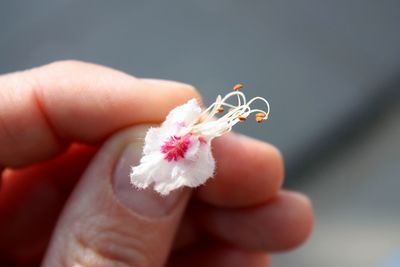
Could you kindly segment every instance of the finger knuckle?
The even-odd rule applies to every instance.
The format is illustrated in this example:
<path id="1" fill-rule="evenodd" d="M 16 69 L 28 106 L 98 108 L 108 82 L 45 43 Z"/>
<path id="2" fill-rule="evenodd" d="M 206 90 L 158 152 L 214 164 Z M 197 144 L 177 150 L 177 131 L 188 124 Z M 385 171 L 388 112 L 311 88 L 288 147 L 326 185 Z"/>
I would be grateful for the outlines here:
<path id="1" fill-rule="evenodd" d="M 142 239 L 138 236 L 132 236 L 131 232 L 124 231 L 125 227 L 117 224 L 107 225 L 105 226 L 92 221 L 90 225 L 87 224 L 79 226 L 72 239 L 72 242 L 69 242 L 69 249 L 72 253 L 73 257 L 69 257 L 72 261 L 71 266 L 92 266 L 105 267 L 118 266 L 122 267 L 135 266 L 141 267 L 148 266 L 154 266 L 152 259 L 148 252 L 147 252 Z M 101 219 L 94 221 L 102 221 Z"/>

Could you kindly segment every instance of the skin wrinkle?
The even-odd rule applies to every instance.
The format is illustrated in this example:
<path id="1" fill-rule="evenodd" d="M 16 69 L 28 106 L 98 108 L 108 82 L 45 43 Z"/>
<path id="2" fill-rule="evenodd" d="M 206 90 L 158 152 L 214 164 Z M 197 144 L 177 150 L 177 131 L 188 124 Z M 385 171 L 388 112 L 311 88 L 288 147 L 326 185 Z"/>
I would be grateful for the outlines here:
<path id="1" fill-rule="evenodd" d="M 139 238 L 132 237 L 132 234 L 126 226 L 117 224 L 109 225 L 108 221 L 110 217 L 114 218 L 120 216 L 125 216 L 124 212 L 130 212 L 118 202 L 112 201 L 105 201 L 113 194 L 107 190 L 107 193 L 103 192 L 98 193 L 108 195 L 96 202 L 96 207 L 92 208 L 105 210 L 99 214 L 106 214 L 103 212 L 109 211 L 106 218 L 97 216 L 86 220 L 85 224 L 76 225 L 77 234 L 88 240 L 86 246 L 94 250 L 99 254 L 108 259 L 115 258 L 121 261 L 129 262 L 134 260 L 140 262 L 146 262 L 143 266 L 153 266 L 146 264 L 154 257 L 151 255 L 146 256 L 144 249 L 140 249 L 140 244 L 147 242 L 138 243 Z M 88 214 L 84 210 L 75 214 L 73 218 L 69 219 L 71 221 L 78 221 L 84 215 L 87 219 Z M 137 225 L 136 228 L 141 229 L 145 228 L 151 224 L 155 220 L 147 220 L 145 225 Z M 100 155 L 97 156 L 103 159 L 100 161 L 107 161 L 107 155 Z M 116 248 L 103 247 L 105 244 L 114 244 Z M 155 241 L 157 233 L 156 232 L 153 237 L 147 236 L 145 237 Z M 113 235 L 109 238 L 106 233 Z M 109 178 L 107 178 L 104 182 L 109 182 Z M 114 145 L 113 149 L 119 150 Z M 115 243 L 115 239 L 120 242 Z M 139 258 L 143 255 L 143 260 Z M 104 176 L 110 176 L 108 173 Z M 112 186 L 106 186 L 107 189 Z M 133 224 L 129 227 L 135 227 Z M 121 252 L 124 254 L 115 254 Z M 101 223 L 105 225 L 103 228 Z M 101 233 L 105 233 L 104 237 Z M 126 250 L 122 248 L 130 248 Z M 133 266 L 141 266 L 137 264 Z"/>
<path id="2" fill-rule="evenodd" d="M 14 135 L 10 132 L 8 128 L 9 128 L 6 123 L 5 123 L 3 118 L 0 113 L 0 131 L 4 133 L 5 133 L 6 137 L 4 138 L 7 140 L 12 140 L 12 142 L 16 143 L 18 141 Z"/>
<path id="3" fill-rule="evenodd" d="M 40 123 L 40 136 L 46 136 L 47 141 L 52 143 L 51 147 L 54 150 L 52 154 L 58 153 L 63 148 L 65 148 L 65 145 L 57 135 L 44 107 L 41 103 L 40 98 L 37 94 L 37 88 L 40 88 L 40 84 L 37 79 L 35 79 L 36 75 L 30 75 L 29 72 L 31 71 L 21 71 L 23 72 L 14 73 L 6 75 L 1 77 L 7 79 L 14 86 L 20 89 L 32 100 L 28 102 L 33 105 L 32 112 L 36 112 L 33 119 Z M 11 140 L 11 142 L 15 144 L 19 144 L 18 136 L 11 130 L 15 128 L 11 123 L 4 122 L 6 121 L 0 116 L 0 129 L 2 129 L 5 134 L 5 140 Z M 37 134 L 33 129 L 26 129 L 29 134 L 30 132 L 36 142 Z M 33 143 L 32 149 L 39 144 Z M 16 129 L 23 132 L 24 128 L 20 129 Z M 46 159 L 47 158 L 53 155 L 46 155 Z M 18 149 L 17 145 L 14 149 Z M 18 81 L 15 80 L 18 76 Z"/>
<path id="4" fill-rule="evenodd" d="M 96 265 L 90 261 L 94 259 L 99 259 L 103 262 L 117 262 L 125 265 L 122 266 L 132 266 L 131 264 L 141 258 L 140 247 L 141 242 L 137 239 L 131 237 L 131 233 L 123 232 L 125 226 L 114 222 L 111 226 L 108 218 L 101 214 L 92 216 L 90 219 L 86 218 L 84 224 L 79 223 L 75 225 L 66 241 L 71 254 L 78 258 L 80 262 L 88 266 L 98 266 L 96 261 Z M 107 264 L 103 266 L 112 266 Z M 129 248 L 128 250 L 123 248 Z"/>
<path id="5" fill-rule="evenodd" d="M 26 78 L 26 81 L 31 84 L 30 85 L 32 89 L 32 97 L 37 108 L 39 112 L 45 123 L 45 126 L 48 131 L 53 138 L 54 142 L 54 143 L 58 143 L 59 147 L 61 148 L 66 146 L 65 142 L 63 142 L 61 137 L 58 134 L 49 116 L 45 105 L 42 100 L 43 99 L 39 96 L 43 96 L 42 90 L 44 90 L 41 82 L 38 75 L 29 75 L 30 78 Z M 25 75 L 22 76 L 25 77 Z"/>
<path id="6" fill-rule="evenodd" d="M 125 267 L 131 266 L 131 261 L 127 261 L 127 259 L 108 252 L 91 246 L 86 240 L 79 235 L 75 235 L 74 242 L 71 243 L 76 245 L 72 251 L 78 251 L 80 252 L 74 253 L 72 265 L 74 267 L 76 262 L 81 266 L 99 266 L 99 261 L 101 262 L 101 266 L 115 266 L 116 263 L 118 266 Z M 92 262 L 95 258 L 96 262 Z"/>
<path id="7" fill-rule="evenodd" d="M 55 88 L 50 88 L 46 86 L 46 82 L 41 82 L 43 81 L 50 80 L 54 79 L 51 74 L 56 71 L 50 67 L 54 66 L 56 70 L 61 67 L 65 68 L 64 72 L 67 72 L 68 65 L 73 64 L 80 64 L 79 62 L 67 61 L 58 61 L 50 64 L 46 66 L 33 69 L 26 71 L 29 75 L 31 79 L 32 87 L 34 92 L 35 100 L 48 126 L 56 140 L 71 139 L 65 137 L 59 130 L 57 126 L 54 122 L 48 111 L 46 102 L 46 96 L 45 91 L 50 92 L 55 90 L 64 89 L 63 82 L 59 80 L 58 83 L 59 87 Z M 59 76 L 56 72 L 53 76 Z M 79 88 L 79 90 L 83 90 L 83 88 Z M 57 71 L 60 72 L 60 70 Z"/>
<path id="8" fill-rule="evenodd" d="M 0 132 L 3 132 L 5 135 L 4 139 L 6 140 L 10 140 L 14 143 L 18 143 L 19 140 L 18 140 L 9 128 L 8 124 L 2 115 L 2 114 L 6 114 L 6 111 L 5 113 L 1 112 L 0 115 Z M 4 76 L 0 76 L 0 79 L 9 79 L 11 75 L 2 75 Z M 11 100 L 7 94 L 2 94 L 1 96 L 2 98 L 7 97 L 9 102 Z M 1 165 L 6 166 L 4 163 L 0 162 L 0 170 L 1 170 L 5 167 L 1 167 Z"/>

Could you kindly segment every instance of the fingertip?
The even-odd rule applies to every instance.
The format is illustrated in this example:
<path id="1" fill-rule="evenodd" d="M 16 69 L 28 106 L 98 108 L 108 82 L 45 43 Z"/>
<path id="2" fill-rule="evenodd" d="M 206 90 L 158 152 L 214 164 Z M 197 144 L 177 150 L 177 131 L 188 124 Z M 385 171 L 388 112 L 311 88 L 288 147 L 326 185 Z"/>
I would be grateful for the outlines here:
<path id="1" fill-rule="evenodd" d="M 195 98 L 199 103 L 199 105 L 202 105 L 202 98 L 200 94 L 196 88 L 192 85 L 185 83 L 169 80 L 162 79 L 146 78 L 140 78 L 139 80 L 151 86 L 154 86 L 159 88 L 160 89 L 170 89 L 179 90 L 179 94 L 175 95 L 175 97 L 180 97 L 184 100 L 189 100 L 187 99 Z"/>
<path id="2" fill-rule="evenodd" d="M 282 203 L 276 205 L 281 207 L 281 216 L 277 211 L 277 222 L 282 221 L 279 225 L 277 223 L 277 232 L 281 232 L 281 236 L 277 236 L 280 242 L 276 242 L 277 245 L 274 250 L 279 251 L 291 250 L 296 248 L 305 242 L 311 234 L 314 226 L 314 217 L 312 204 L 310 199 L 302 193 L 291 191 L 284 191 L 280 193 L 277 201 Z M 285 220 L 279 219 L 281 218 L 285 218 Z"/>
<path id="3" fill-rule="evenodd" d="M 308 198 L 298 193 L 282 191 L 275 197 L 268 202 L 258 206 L 239 209 L 225 208 L 220 208 L 204 205 L 200 205 L 196 206 L 197 212 L 195 218 L 204 229 L 214 236 L 231 244 L 248 250 L 275 251 L 283 251 L 290 250 L 304 243 L 310 235 L 313 227 L 313 213 L 311 203 Z"/>
<path id="4" fill-rule="evenodd" d="M 277 148 L 269 144 L 256 139 L 237 134 L 229 134 L 215 140 L 213 144 L 215 158 L 217 165 L 215 178 L 210 180 L 207 184 L 199 189 L 197 194 L 200 199 L 210 204 L 223 207 L 246 207 L 261 204 L 267 201 L 276 195 L 282 185 L 284 176 L 284 165 L 282 155 Z"/>
<path id="5" fill-rule="evenodd" d="M 284 191 L 282 194 L 287 197 L 292 198 L 290 202 L 292 206 L 291 210 L 295 211 L 295 215 L 292 215 L 293 219 L 292 223 L 290 223 L 294 226 L 288 229 L 291 229 L 288 234 L 289 238 L 288 237 L 289 242 L 286 243 L 286 246 L 282 246 L 281 250 L 288 250 L 293 249 L 303 244 L 310 236 L 313 230 L 314 226 L 314 215 L 312 203 L 310 198 L 303 194 L 299 192 L 291 191 Z"/>
<path id="6" fill-rule="evenodd" d="M 195 267 L 199 266 L 218 267 L 237 267 L 241 266 L 258 267 L 265 267 L 270 265 L 269 257 L 266 253 L 244 250 L 224 244 L 219 244 L 218 243 L 211 245 L 199 245 L 183 249 L 172 255 L 167 266 L 172 267 L 191 266 Z"/>

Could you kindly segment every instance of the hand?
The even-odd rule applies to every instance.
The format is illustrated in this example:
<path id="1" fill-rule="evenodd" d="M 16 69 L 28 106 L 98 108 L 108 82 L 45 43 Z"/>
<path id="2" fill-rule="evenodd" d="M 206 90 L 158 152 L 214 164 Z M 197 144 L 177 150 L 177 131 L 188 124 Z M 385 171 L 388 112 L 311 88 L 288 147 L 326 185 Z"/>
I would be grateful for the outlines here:
<path id="1" fill-rule="evenodd" d="M 251 266 L 266 266 L 268 261 L 266 253 L 293 248 L 303 242 L 309 234 L 313 223 L 311 206 L 307 198 L 297 193 L 279 190 L 283 179 L 283 163 L 280 153 L 271 145 L 236 134 L 229 134 L 214 141 L 213 149 L 217 164 L 217 175 L 205 185 L 193 190 L 187 188 L 176 191 L 164 198 L 149 190 L 137 191 L 129 185 L 129 168 L 139 161 L 146 124 L 162 122 L 171 109 L 191 98 L 200 96 L 191 86 L 169 81 L 138 79 L 117 71 L 88 63 L 65 61 L 22 72 L 0 76 L 0 168 L 2 175 L 0 194 L 0 266 L 70 266 Z"/>

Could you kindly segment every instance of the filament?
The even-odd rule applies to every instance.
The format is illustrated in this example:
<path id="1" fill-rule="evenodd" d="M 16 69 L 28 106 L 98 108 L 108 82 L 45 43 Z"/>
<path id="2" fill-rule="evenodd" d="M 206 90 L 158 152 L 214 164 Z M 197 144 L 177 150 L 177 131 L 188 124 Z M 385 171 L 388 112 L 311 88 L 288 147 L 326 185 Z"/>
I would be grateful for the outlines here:
<path id="1" fill-rule="evenodd" d="M 234 125 L 254 113 L 263 114 L 262 116 L 258 115 L 256 119 L 259 122 L 266 120 L 270 112 L 270 106 L 267 100 L 261 97 L 255 97 L 247 101 L 245 94 L 237 90 L 229 93 L 222 97 L 218 95 L 215 101 L 201 113 L 198 120 L 189 126 L 191 133 L 197 133 L 204 135 L 218 136 L 230 131 Z M 265 110 L 256 108 L 252 110 L 251 105 L 260 100 L 266 106 Z M 228 112 L 219 118 L 215 118 L 215 115 L 221 110 L 225 110 L 222 108 L 230 108 Z M 227 101 L 236 96 L 237 102 L 235 105 Z"/>

